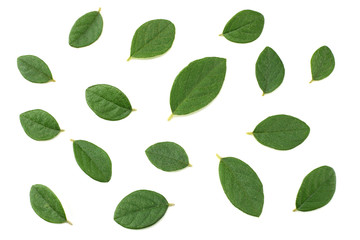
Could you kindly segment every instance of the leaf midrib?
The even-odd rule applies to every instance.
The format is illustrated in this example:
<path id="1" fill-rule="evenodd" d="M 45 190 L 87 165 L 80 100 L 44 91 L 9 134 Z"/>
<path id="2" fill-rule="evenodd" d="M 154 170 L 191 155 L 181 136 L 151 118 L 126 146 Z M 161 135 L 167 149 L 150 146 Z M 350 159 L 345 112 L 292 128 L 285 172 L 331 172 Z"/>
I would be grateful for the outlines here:
<path id="1" fill-rule="evenodd" d="M 151 154 L 158 155 L 159 156 L 168 158 L 176 161 L 180 163 L 185 163 L 180 159 L 179 159 L 169 156 L 165 155 L 150 151 L 147 151 Z"/>
<path id="2" fill-rule="evenodd" d="M 48 75 L 38 68 L 24 60 L 20 58 L 19 61 L 20 61 L 24 64 L 28 66 L 29 66 L 37 71 L 37 72 L 46 77 L 49 78 L 49 82 L 52 78 L 52 75 L 50 75 L 52 74 Z M 41 64 L 44 64 L 42 61 Z"/>
<path id="3" fill-rule="evenodd" d="M 266 131 L 260 132 L 255 131 L 252 133 L 259 134 L 278 133 L 286 132 L 301 131 L 305 131 L 309 129 L 305 128 L 303 129 L 294 129 L 296 130 L 292 129 L 288 130 L 282 130 L 270 131 L 264 132 Z"/>
<path id="4" fill-rule="evenodd" d="M 81 32 L 78 36 L 78 37 L 73 39 L 70 43 L 71 44 L 72 44 L 77 41 L 92 27 L 96 20 L 96 19 L 100 14 L 100 12 L 95 12 L 97 13 L 89 25 L 90 26 L 86 28 L 85 31 Z"/>
<path id="5" fill-rule="evenodd" d="M 60 130 L 59 129 L 51 128 L 45 125 L 35 121 L 36 120 L 34 120 L 30 118 L 25 115 L 22 115 L 22 117 L 27 119 L 32 122 L 44 127 L 45 128 L 59 132 Z"/>
<path id="6" fill-rule="evenodd" d="M 129 111 L 131 111 L 131 109 L 126 108 L 117 104 L 117 103 L 110 100 L 101 95 L 100 96 L 97 92 L 90 89 L 88 89 L 88 91 L 100 98 L 104 100 L 109 103 L 113 104 L 119 108 Z"/>
<path id="7" fill-rule="evenodd" d="M 62 214 L 61 214 L 52 207 L 49 203 L 39 191 L 35 188 L 34 189 L 39 195 L 48 205 L 51 209 L 52 210 L 61 218 L 63 218 Z M 65 220 L 66 222 L 66 217 L 64 218 Z"/>
<path id="8" fill-rule="evenodd" d="M 85 151 L 84 150 L 80 145 L 81 144 L 77 144 L 77 145 L 82 152 L 89 158 L 94 165 L 98 171 L 102 176 L 102 179 L 107 179 L 107 176 L 104 175 L 106 174 L 102 172 L 96 162 L 97 161 L 94 161 L 92 157 Z"/>

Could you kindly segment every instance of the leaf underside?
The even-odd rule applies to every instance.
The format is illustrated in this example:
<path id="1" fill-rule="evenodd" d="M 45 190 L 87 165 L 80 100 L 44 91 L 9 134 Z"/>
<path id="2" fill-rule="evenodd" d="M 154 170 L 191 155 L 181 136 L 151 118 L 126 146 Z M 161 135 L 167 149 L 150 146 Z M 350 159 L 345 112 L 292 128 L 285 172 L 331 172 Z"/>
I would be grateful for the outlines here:
<path id="1" fill-rule="evenodd" d="M 289 150 L 294 148 L 304 142 L 310 132 L 310 129 L 308 125 L 302 121 L 294 117 L 287 115 L 275 115 L 267 118 L 257 125 L 253 133 L 253 134 L 257 141 L 266 146 L 279 150 Z"/>
<path id="2" fill-rule="evenodd" d="M 188 156 L 184 150 L 181 146 L 175 143 L 171 142 L 161 142 L 153 145 L 146 149 L 146 154 L 151 163 L 156 167 L 164 171 L 176 171 L 184 168 L 189 166 Z"/>
<path id="3" fill-rule="evenodd" d="M 215 57 L 209 57 L 201 59 L 192 62 L 179 73 L 174 82 L 171 90 L 170 99 L 170 104 L 173 115 L 185 115 L 201 109 L 210 103 L 217 96 L 221 89 L 225 78 L 226 68 L 226 59 Z"/>
<path id="4" fill-rule="evenodd" d="M 266 93 L 270 93 L 280 86 L 283 81 L 285 73 L 284 66 L 280 58 L 274 50 L 270 47 L 266 47 L 259 56 L 256 65 L 256 76 L 258 83 L 264 94 Z"/>
<path id="5" fill-rule="evenodd" d="M 166 199 L 160 194 L 152 191 L 146 190 L 139 190 L 134 192 L 133 192 L 121 200 L 116 209 L 114 215 L 114 219 L 117 223 L 126 228 L 133 229 L 140 229 L 148 227 L 156 223 L 163 217 L 167 210 L 169 205 Z"/>
<path id="6" fill-rule="evenodd" d="M 253 216 L 259 217 L 262 212 L 264 201 L 263 187 L 261 182 L 257 175 L 249 165 L 238 159 L 231 157 L 222 158 L 219 165 L 219 175 L 222 186 L 225 193 L 230 202 L 237 208 L 247 214 Z"/>
<path id="7" fill-rule="evenodd" d="M 45 186 L 40 184 L 36 184 L 31 187 L 30 194 L 30 199 L 31 205 L 36 214 L 40 217 L 46 221 L 53 223 L 63 223 L 68 222 L 63 208 L 61 203 L 57 197 L 49 188 Z"/>
<path id="8" fill-rule="evenodd" d="M 23 128 L 26 134 L 31 138 L 38 141 L 50 140 L 56 136 L 60 133 L 60 129 L 59 125 L 54 117 L 47 112 L 39 109 L 34 109 L 36 110 L 31 110 L 20 114 L 20 121 Z"/>
<path id="9" fill-rule="evenodd" d="M 94 11 L 86 14 L 82 16 L 76 21 L 71 30 L 69 36 L 69 45 L 76 48 L 79 48 L 91 45 L 93 43 L 99 38 L 102 32 L 103 26 L 103 20 L 101 15 L 99 11 Z"/>
<path id="10" fill-rule="evenodd" d="M 115 87 L 105 84 L 99 84 L 87 88 L 86 93 L 86 100 L 88 105 L 93 111 L 96 115 L 103 119 L 113 121 L 120 120 L 128 116 L 132 111 L 132 107 L 128 99 L 125 94 Z"/>
<path id="11" fill-rule="evenodd" d="M 229 21 L 226 25 L 223 31 L 223 36 L 227 39 L 232 42 L 239 43 L 248 43 L 254 41 L 261 35 L 264 25 L 264 18 L 262 14 L 258 12 L 250 10 L 243 10 L 238 13 L 233 17 Z"/>
<path id="12" fill-rule="evenodd" d="M 162 19 L 158 19 L 149 21 L 140 26 L 136 31 L 132 40 L 130 57 L 141 58 L 149 58 L 161 55 L 168 51 L 171 47 L 175 38 L 175 27 L 173 23 L 167 20 Z"/>
<path id="13" fill-rule="evenodd" d="M 311 211 L 322 207 L 329 203 L 333 196 L 335 192 L 336 186 L 336 178 L 335 171 L 330 167 L 326 166 L 322 166 L 314 170 L 307 175 L 304 179 L 299 190 L 296 200 L 296 210 L 301 211 Z"/>
<path id="14" fill-rule="evenodd" d="M 97 181 L 102 182 L 109 182 L 111 178 L 112 174 L 112 164 L 110 158 L 106 152 L 102 149 L 94 144 L 87 141 L 81 140 L 77 140 L 73 142 L 73 147 L 75 158 L 79 166 L 88 176 Z"/>
<path id="15" fill-rule="evenodd" d="M 46 83 L 52 80 L 53 80 L 53 78 L 50 70 L 48 66 L 44 61 L 37 57 L 32 55 L 25 55 L 17 58 L 17 65 L 20 72 L 23 77 L 27 80 L 34 83 Z"/>
<path id="16" fill-rule="evenodd" d="M 311 64 L 312 80 L 316 81 L 317 80 L 321 80 L 327 77 L 331 74 L 334 69 L 335 65 L 335 61 L 334 56 L 330 49 L 326 46 L 323 46 L 316 50 L 311 59 Z"/>

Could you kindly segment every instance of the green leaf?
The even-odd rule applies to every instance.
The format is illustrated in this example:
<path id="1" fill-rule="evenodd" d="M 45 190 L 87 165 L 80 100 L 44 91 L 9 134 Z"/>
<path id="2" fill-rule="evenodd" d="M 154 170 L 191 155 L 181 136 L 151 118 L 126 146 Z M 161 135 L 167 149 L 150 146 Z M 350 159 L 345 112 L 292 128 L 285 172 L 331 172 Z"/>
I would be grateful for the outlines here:
<path id="1" fill-rule="evenodd" d="M 256 63 L 256 76 L 258 83 L 264 94 L 273 92 L 274 90 L 280 86 L 283 81 L 285 73 L 284 66 L 280 58 L 274 50 L 270 47 L 266 47 L 260 54 Z"/>
<path id="2" fill-rule="evenodd" d="M 225 78 L 226 68 L 226 59 L 215 57 L 209 57 L 201 59 L 192 62 L 179 73 L 174 82 L 171 90 L 170 99 L 170 104 L 173 115 L 185 115 L 191 113 L 204 107 L 207 105 L 217 96 L 221 89 Z"/>
<path id="3" fill-rule="evenodd" d="M 133 110 L 131 105 L 128 99 L 124 93 L 117 88 L 113 86 L 105 84 L 97 84 L 99 85 L 94 85 L 86 89 L 86 100 L 88 105 L 94 112 L 99 117 L 104 119 L 113 121 L 120 120 L 128 116 Z"/>
<path id="4" fill-rule="evenodd" d="M 126 228 L 133 229 L 140 229 L 148 227 L 156 223 L 163 217 L 167 210 L 170 205 L 164 197 L 160 194 L 153 191 L 145 190 L 139 190 L 131 193 L 121 200 L 116 209 L 114 215 L 114 219 L 117 223 Z"/>
<path id="5" fill-rule="evenodd" d="M 335 65 L 335 61 L 334 56 L 330 49 L 326 46 L 323 46 L 316 50 L 311 59 L 311 63 L 312 81 L 322 80 L 330 75 L 334 69 Z"/>
<path id="6" fill-rule="evenodd" d="M 279 150 L 289 150 L 294 148 L 302 143 L 306 139 L 310 132 L 310 129 L 308 125 L 302 121 L 294 117 L 287 115 L 275 115 L 267 118 L 258 124 L 255 129 L 252 133 L 247 133 L 250 135 L 254 135 L 257 141 L 266 146 Z"/>
<path id="7" fill-rule="evenodd" d="M 222 186 L 225 193 L 230 202 L 237 208 L 247 214 L 253 216 L 259 217 L 262 212 L 264 201 L 263 187 L 261 182 L 259 178 L 252 168 L 248 165 L 242 161 L 236 158 L 230 157 L 225 158 L 220 158 L 219 171 L 219 175 Z"/>
<path id="8" fill-rule="evenodd" d="M 69 45 L 76 48 L 79 48 L 91 45 L 93 43 L 99 38 L 102 32 L 103 26 L 103 20 L 100 11 L 93 11 L 86 14 L 80 17 L 75 23 L 72 28 L 70 32 L 69 39 Z"/>
<path id="9" fill-rule="evenodd" d="M 296 202 L 296 209 L 293 211 L 311 211 L 322 207 L 329 203 L 333 196 L 335 192 L 336 184 L 336 178 L 335 171 L 330 167 L 326 166 L 322 166 L 314 170 L 307 175 L 304 179 L 297 195 Z"/>
<path id="10" fill-rule="evenodd" d="M 145 153 L 152 164 L 156 167 L 164 171 L 169 171 L 167 172 L 175 171 L 179 170 L 191 165 L 189 163 L 188 157 L 184 149 L 179 145 L 175 143 L 171 142 L 161 142 L 153 145 L 146 149 Z"/>
<path id="11" fill-rule="evenodd" d="M 31 205 L 36 214 L 40 217 L 46 221 L 53 223 L 64 223 L 66 222 L 72 225 L 67 219 L 63 208 L 61 203 L 57 197 L 49 188 L 45 186 L 40 184 L 36 184 L 31 187 L 30 194 L 30 199 Z"/>
<path id="12" fill-rule="evenodd" d="M 55 118 L 47 112 L 39 109 L 34 109 L 36 110 L 31 110 L 20 114 L 20 121 L 23 128 L 26 134 L 31 138 L 38 141 L 42 141 L 51 139 L 58 135 L 62 131 L 59 126 Z"/>
<path id="13" fill-rule="evenodd" d="M 130 57 L 129 57 L 128 61 L 132 58 L 149 58 L 161 55 L 168 51 L 171 47 L 175 38 L 175 27 L 173 23 L 167 20 L 161 19 L 155 19 L 157 20 L 152 20 L 145 23 L 138 28 L 135 33 L 132 40 Z"/>
<path id="14" fill-rule="evenodd" d="M 17 58 L 17 65 L 20 72 L 25 79 L 31 82 L 36 83 L 46 83 L 51 81 L 54 82 L 52 74 L 48 66 L 44 61 L 37 57 L 32 55 L 25 55 Z"/>
<path id="15" fill-rule="evenodd" d="M 88 176 L 97 181 L 102 182 L 109 182 L 111 178 L 112 174 L 112 164 L 110 159 L 108 155 L 104 150 L 90 142 L 82 140 L 75 140 L 77 141 L 72 140 L 73 142 L 73 147 L 75 158 L 79 166 Z"/>
<path id="16" fill-rule="evenodd" d="M 226 25 L 223 31 L 222 35 L 227 39 L 232 42 L 239 43 L 248 43 L 253 41 L 257 39 L 261 35 L 264 25 L 264 16 L 260 13 L 255 11 L 249 10 L 244 10 L 239 12 L 233 17 L 229 21 Z"/>

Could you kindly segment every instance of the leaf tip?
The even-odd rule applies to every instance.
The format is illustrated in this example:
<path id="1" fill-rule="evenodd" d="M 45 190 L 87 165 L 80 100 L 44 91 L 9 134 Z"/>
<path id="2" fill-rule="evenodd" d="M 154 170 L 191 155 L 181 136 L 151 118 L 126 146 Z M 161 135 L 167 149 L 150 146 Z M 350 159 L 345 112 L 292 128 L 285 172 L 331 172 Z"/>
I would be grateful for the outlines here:
<path id="1" fill-rule="evenodd" d="M 220 155 L 218 154 L 216 154 L 216 156 L 220 161 L 222 159 Z"/>
<path id="2" fill-rule="evenodd" d="M 248 132 L 245 134 L 249 135 L 253 135 L 253 132 Z"/>
<path id="3" fill-rule="evenodd" d="M 168 117 L 168 121 L 170 121 L 174 116 L 174 114 L 172 114 Z"/>

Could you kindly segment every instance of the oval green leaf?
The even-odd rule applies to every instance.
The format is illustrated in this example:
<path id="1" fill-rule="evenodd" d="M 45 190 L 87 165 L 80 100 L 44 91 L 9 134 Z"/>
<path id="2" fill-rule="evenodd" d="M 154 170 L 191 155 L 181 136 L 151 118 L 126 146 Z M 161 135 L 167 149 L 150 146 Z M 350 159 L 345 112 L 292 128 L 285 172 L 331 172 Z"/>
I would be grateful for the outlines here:
<path id="1" fill-rule="evenodd" d="M 226 70 L 226 59 L 215 57 L 209 57 L 201 59 L 192 62 L 179 73 L 174 82 L 171 90 L 170 99 L 170 104 L 173 115 L 185 115 L 201 109 L 207 105 L 217 96 L 221 89 L 225 78 Z"/>
<path id="2" fill-rule="evenodd" d="M 259 86 L 263 90 L 263 95 L 269 93 L 273 92 L 274 90 L 280 86 L 283 81 L 285 73 L 284 66 L 280 58 L 274 50 L 270 47 L 266 47 L 261 53 L 258 58 L 256 64 L 256 76 Z"/>
<path id="3" fill-rule="evenodd" d="M 175 143 L 171 142 L 161 142 L 153 145 L 146 149 L 145 153 L 152 164 L 156 167 L 164 171 L 170 172 L 179 170 L 191 165 L 189 163 L 188 157 L 184 149 L 179 145 Z"/>
<path id="4" fill-rule="evenodd" d="M 36 184 L 31 187 L 30 194 L 30 199 L 31 205 L 36 214 L 43 219 L 48 222 L 55 223 L 63 223 L 67 222 L 67 223 L 71 224 L 67 219 L 62 205 L 57 197 L 49 188 L 45 186 L 40 184 Z"/>
<path id="5" fill-rule="evenodd" d="M 39 109 L 34 109 L 36 110 L 31 110 L 20 114 L 20 121 L 23 128 L 26 134 L 31 138 L 38 141 L 50 140 L 56 136 L 62 131 L 60 128 L 58 123 L 54 117 L 47 112 L 43 110 Z"/>
<path id="6" fill-rule="evenodd" d="M 20 72 L 23 77 L 27 80 L 34 83 L 45 83 L 53 81 L 54 82 L 52 74 L 47 64 L 42 60 L 36 56 L 30 55 L 25 55 L 17 58 L 17 65 Z"/>
<path id="7" fill-rule="evenodd" d="M 330 49 L 326 46 L 323 46 L 316 50 L 311 59 L 311 63 L 312 81 L 316 81 L 321 80 L 327 77 L 331 74 L 334 69 L 335 65 L 335 61 L 334 56 Z"/>
<path id="8" fill-rule="evenodd" d="M 293 211 L 311 211 L 322 207 L 328 204 L 332 198 L 335 192 L 336 186 L 336 178 L 335 171 L 330 167 L 326 166 L 322 166 L 314 170 L 307 175 L 304 179 L 297 195 L 296 202 L 296 209 Z"/>
<path id="9" fill-rule="evenodd" d="M 171 21 L 162 19 L 155 19 L 157 20 L 152 20 L 145 23 L 138 28 L 135 33 L 132 40 L 130 56 L 128 60 L 132 58 L 149 58 L 161 55 L 168 51 L 171 47 L 175 38 L 175 26 Z"/>
<path id="10" fill-rule="evenodd" d="M 264 24 L 264 16 L 260 13 L 255 11 L 249 10 L 243 10 L 238 13 L 229 20 L 224 29 L 222 35 L 227 39 L 232 42 L 239 43 L 248 43 L 253 41 L 257 39 L 261 34 L 263 30 Z"/>
<path id="11" fill-rule="evenodd" d="M 259 178 L 253 169 L 248 165 L 242 161 L 238 159 L 231 157 L 221 158 L 219 166 L 219 175 L 222 186 L 225 193 L 230 202 L 237 208 L 247 214 L 253 216 L 259 217 L 262 212 L 264 201 L 263 186 Z"/>
<path id="12" fill-rule="evenodd" d="M 73 141 L 72 139 L 73 143 L 73 147 L 75 158 L 79 166 L 88 176 L 97 181 L 102 182 L 109 182 L 111 178 L 112 174 L 112 165 L 111 160 L 107 153 L 102 149 L 94 144 L 84 140 L 79 140 Z"/>
<path id="13" fill-rule="evenodd" d="M 148 227 L 156 223 L 163 217 L 167 210 L 170 205 L 165 198 L 160 194 L 153 191 L 145 190 L 139 190 L 131 193 L 121 200 L 116 209 L 114 215 L 114 220 L 120 225 L 126 228 L 133 229 L 140 229 Z"/>
<path id="14" fill-rule="evenodd" d="M 86 89 L 86 100 L 88 105 L 94 112 L 99 117 L 104 119 L 113 121 L 120 120 L 128 116 L 133 110 L 131 105 L 128 99 L 124 93 L 117 88 L 113 86 L 105 84 L 97 84 L 99 85 L 94 85 Z"/>
<path id="15" fill-rule="evenodd" d="M 279 150 L 289 150 L 294 148 L 302 143 L 308 136 L 310 132 L 309 126 L 304 122 L 294 117 L 287 115 L 275 115 L 267 118 L 258 124 L 253 132 L 248 134 L 254 135 L 257 141 L 266 146 Z"/>
<path id="16" fill-rule="evenodd" d="M 91 45 L 93 43 L 99 38 L 102 32 L 103 26 L 103 20 L 100 11 L 93 11 L 86 14 L 82 16 L 76 21 L 71 30 L 69 36 L 69 45 L 75 48 L 79 48 Z"/>

